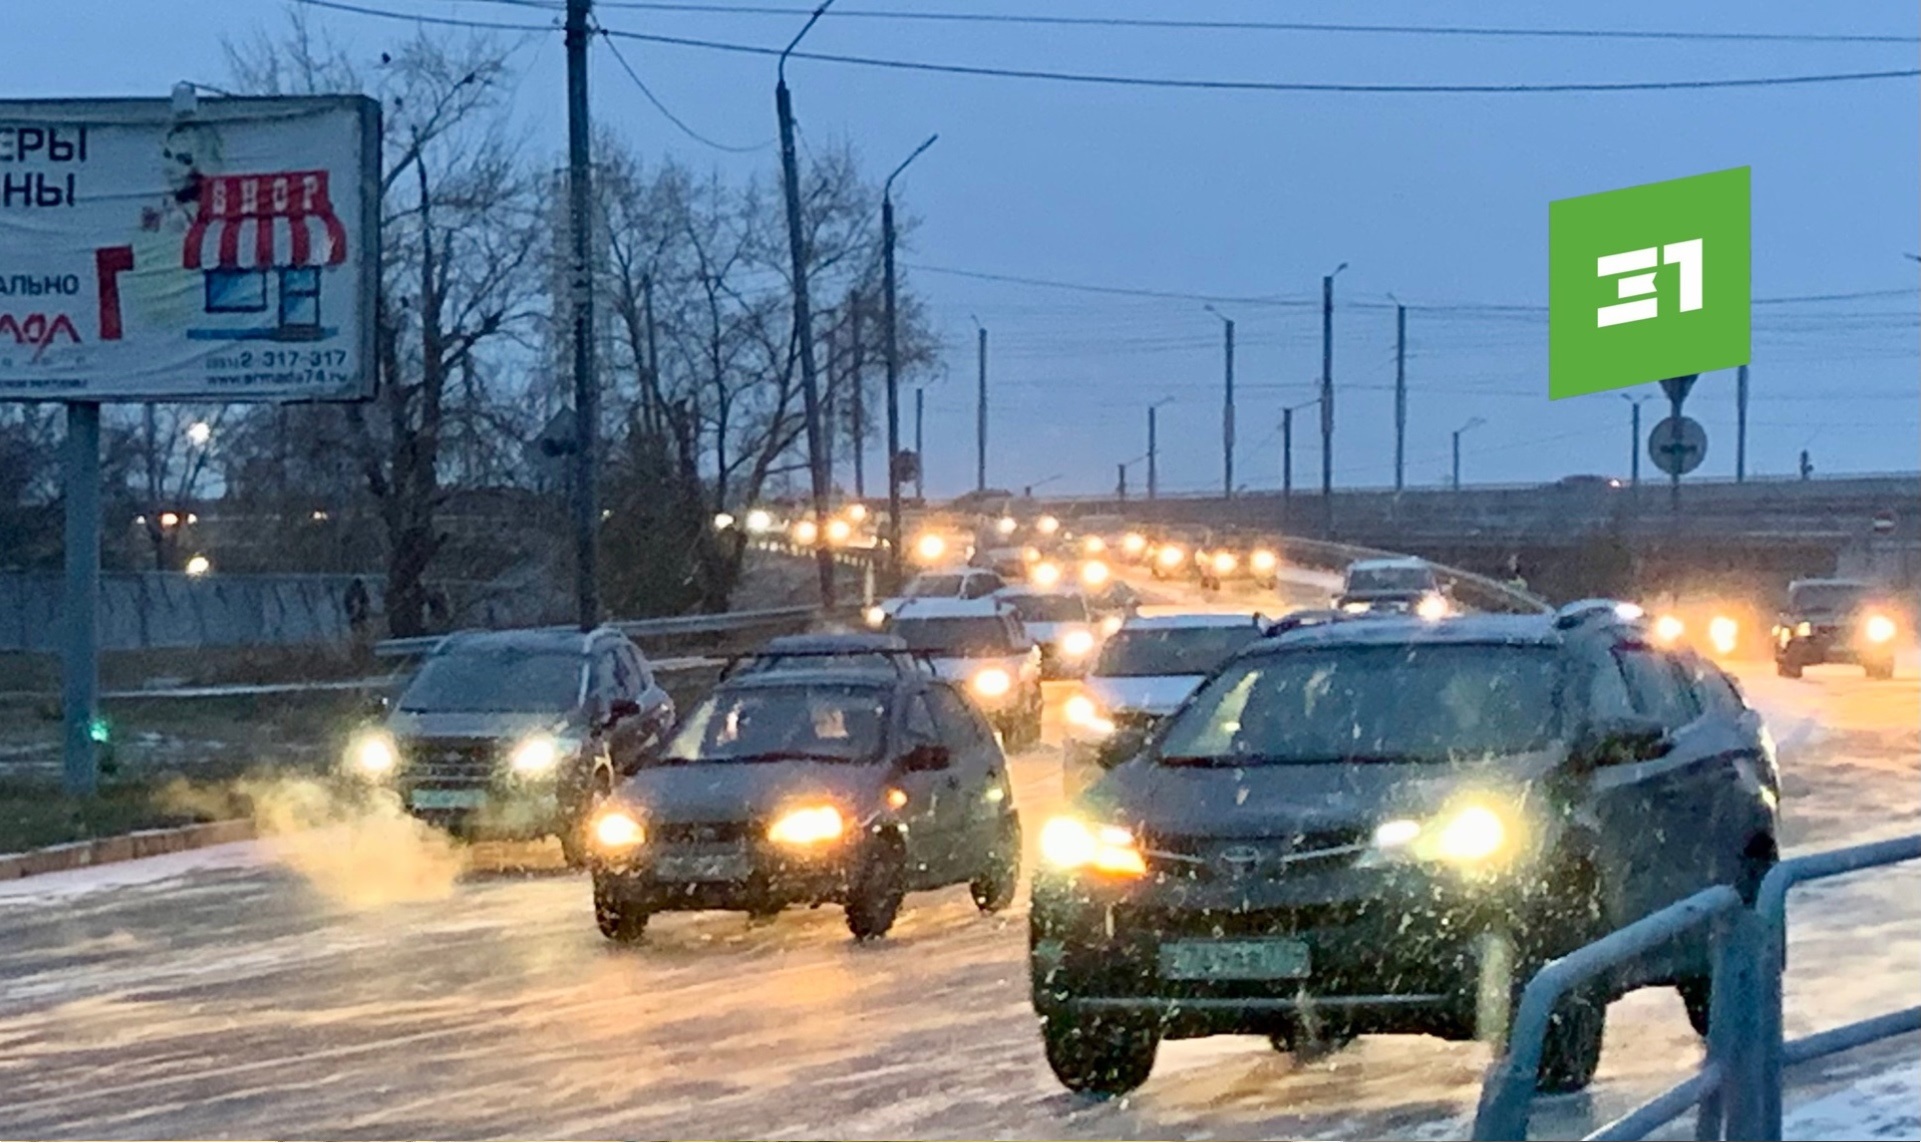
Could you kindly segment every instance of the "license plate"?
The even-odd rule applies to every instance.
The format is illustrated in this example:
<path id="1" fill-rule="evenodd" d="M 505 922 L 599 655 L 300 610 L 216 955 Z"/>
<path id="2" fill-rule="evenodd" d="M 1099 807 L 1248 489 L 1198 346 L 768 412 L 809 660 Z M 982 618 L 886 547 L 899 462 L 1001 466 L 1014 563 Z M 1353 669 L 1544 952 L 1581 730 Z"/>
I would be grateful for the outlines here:
<path id="1" fill-rule="evenodd" d="M 695 855 L 675 854 L 663 854 L 656 857 L 653 866 L 655 879 L 666 882 L 709 882 L 745 880 L 752 872 L 751 860 L 744 853 Z"/>
<path id="2" fill-rule="evenodd" d="M 1310 962 L 1308 945 L 1298 940 L 1178 941 L 1161 944 L 1159 959 L 1161 976 L 1173 980 L 1279 980 L 1305 978 L 1309 973 Z"/>
<path id="3" fill-rule="evenodd" d="M 473 789 L 416 789 L 409 794 L 409 803 L 413 808 L 427 810 L 478 809 L 486 804 L 487 794 L 485 790 Z"/>

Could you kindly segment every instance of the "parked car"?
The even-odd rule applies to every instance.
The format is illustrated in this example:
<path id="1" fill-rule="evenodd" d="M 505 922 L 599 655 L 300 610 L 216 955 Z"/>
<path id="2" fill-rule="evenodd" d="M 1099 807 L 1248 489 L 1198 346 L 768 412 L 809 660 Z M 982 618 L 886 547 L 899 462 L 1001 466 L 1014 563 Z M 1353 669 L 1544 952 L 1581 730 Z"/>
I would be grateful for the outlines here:
<path id="1" fill-rule="evenodd" d="M 576 629 L 460 633 L 442 639 L 420 665 L 381 726 L 354 737 L 343 763 L 354 780 L 392 789 L 412 815 L 461 835 L 515 838 L 558 836 L 568 863 L 578 868 L 586 857 L 581 824 L 593 798 L 637 766 L 644 753 L 673 721 L 675 708 L 637 647 L 617 629 L 601 628 L 584 634 Z"/>
<path id="2" fill-rule="evenodd" d="M 1084 672 L 1100 641 L 1093 609 L 1085 595 L 1078 591 L 1008 588 L 997 594 L 997 598 L 1011 605 L 1026 631 L 1040 649 L 1042 678 L 1047 679 L 1077 677 Z"/>
<path id="3" fill-rule="evenodd" d="M 600 932 L 617 943 L 638 940 L 653 913 L 724 908 L 766 918 L 794 904 L 839 904 L 856 939 L 879 938 L 892 927 L 906 893 L 965 883 L 982 912 L 997 911 L 1012 902 L 1020 876 L 1020 826 L 1002 752 L 987 722 L 951 685 L 926 674 L 844 668 L 753 672 L 725 681 L 693 708 L 640 769 L 596 809 L 590 828 L 594 913 Z"/>
<path id="4" fill-rule="evenodd" d="M 967 600 L 919 599 L 908 602 L 889 619 L 888 632 L 901 638 L 916 653 L 929 658 L 937 675 L 965 688 L 966 693 L 1002 734 L 1009 748 L 1020 749 L 1039 741 L 1043 709 L 1040 652 L 1011 606 L 997 599 Z"/>
<path id="5" fill-rule="evenodd" d="M 1375 1032 L 1502 1040 L 1517 993 L 1543 964 L 1710 885 L 1731 884 L 1751 900 L 1777 857 L 1778 766 L 1761 719 L 1722 670 L 1689 651 L 1661 649 L 1613 607 L 1580 608 L 1553 615 L 1373 619 L 1310 626 L 1252 644 L 1149 734 L 1135 733 L 1117 764 L 1042 832 L 1030 919 L 1030 986 L 1049 1063 L 1072 1090 L 1123 1093 L 1148 1079 L 1160 1040 L 1216 1034 L 1265 1034 L 1283 1051 Z M 1638 986 L 1676 986 L 1697 1032 L 1706 1030 L 1709 984 L 1707 937 L 1661 943 L 1609 977 L 1566 994 L 1553 1013 L 1536 1082 L 1548 1093 L 1584 1088 L 1599 1063 L 1608 1001 Z"/>
<path id="6" fill-rule="evenodd" d="M 1773 627 L 1777 671 L 1782 677 L 1799 678 L 1806 667 L 1827 663 L 1852 663 L 1861 665 L 1869 678 L 1884 679 L 1893 678 L 1897 638 L 1901 630 L 1895 611 L 1879 591 L 1867 582 L 1841 579 L 1802 579 L 1790 584 L 1788 605 Z"/>
<path id="7" fill-rule="evenodd" d="M 1070 797 L 1085 789 L 1104 769 L 1123 760 L 1112 751 L 1113 742 L 1130 740 L 1125 731 L 1144 731 L 1180 705 L 1206 678 L 1265 632 L 1260 616 L 1216 613 L 1197 613 L 1131 618 L 1103 643 L 1080 688 L 1064 704 L 1066 726 L 1063 744 L 1063 781 Z"/>

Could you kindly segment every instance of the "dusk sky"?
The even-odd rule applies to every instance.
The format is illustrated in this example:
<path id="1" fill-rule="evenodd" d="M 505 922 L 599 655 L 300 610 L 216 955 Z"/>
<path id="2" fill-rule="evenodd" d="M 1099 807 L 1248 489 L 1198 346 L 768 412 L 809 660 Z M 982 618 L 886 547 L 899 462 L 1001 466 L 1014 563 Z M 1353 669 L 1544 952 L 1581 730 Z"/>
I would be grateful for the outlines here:
<path id="1" fill-rule="evenodd" d="M 974 316 L 990 330 L 990 484 L 1101 492 L 1144 448 L 1146 406 L 1162 398 L 1163 488 L 1193 491 L 1220 486 L 1220 326 L 1202 296 L 1238 323 L 1239 480 L 1256 489 L 1279 485 L 1279 409 L 1311 399 L 1320 367 L 1319 279 L 1338 265 L 1335 356 L 1337 484 L 1379 486 L 1392 480 L 1393 295 L 1409 305 L 1409 483 L 1444 480 L 1451 431 L 1480 416 L 1463 449 L 1467 481 L 1541 481 L 1572 473 L 1627 474 L 1629 406 L 1616 394 L 1546 400 L 1546 205 L 1554 199 L 1742 165 L 1752 167 L 1755 312 L 1749 471 L 1786 475 L 1807 447 L 1819 472 L 1914 470 L 1921 445 L 1918 192 L 1917 82 L 1912 78 L 1732 89 L 1572 94 L 1401 94 L 1170 90 L 927 73 L 798 59 L 788 69 L 803 140 L 850 139 L 877 180 L 931 132 L 941 136 L 896 191 L 921 224 L 903 258 L 911 284 L 930 299 L 946 346 L 944 369 L 928 382 L 928 492 L 947 496 L 973 486 Z M 842 0 L 807 39 L 809 51 L 935 63 L 1180 79 L 1431 85 L 1704 80 L 1914 69 L 1921 16 L 1914 3 L 1578 4 L 1063 0 L 1045 5 L 954 0 Z M 177 79 L 224 83 L 222 39 L 285 25 L 282 0 L 79 0 L 31 5 L 12 0 L 0 60 L 11 96 L 164 95 Z M 626 40 L 621 47 L 658 97 L 694 130 L 726 145 L 769 144 L 743 156 L 693 141 L 651 107 L 601 44 L 594 49 L 593 108 L 642 152 L 743 174 L 775 165 L 771 58 Z M 1897 42 L 1730 41 L 1012 25 L 857 17 L 877 9 L 1363 24 L 1881 35 Z M 600 3 L 605 28 L 779 48 L 805 15 L 725 13 Z M 561 35 L 502 30 L 522 70 L 517 103 L 539 146 L 565 144 Z M 355 0 L 384 11 L 525 25 L 558 21 L 542 0 Z M 1688 407 L 1711 438 L 1703 476 L 1733 474 L 1733 373 L 1705 375 Z M 374 16 L 312 8 L 315 22 L 370 59 L 409 28 Z M 1296 482 L 1319 479 L 1314 412 L 1297 415 Z M 1156 297 L 1013 283 L 991 275 L 1172 295 Z"/>

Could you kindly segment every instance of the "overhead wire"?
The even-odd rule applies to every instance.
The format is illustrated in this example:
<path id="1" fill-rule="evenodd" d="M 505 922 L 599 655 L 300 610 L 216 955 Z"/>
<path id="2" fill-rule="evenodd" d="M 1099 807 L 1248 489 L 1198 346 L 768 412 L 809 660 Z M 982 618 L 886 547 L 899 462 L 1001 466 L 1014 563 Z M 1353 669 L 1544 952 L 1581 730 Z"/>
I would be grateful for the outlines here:
<path id="1" fill-rule="evenodd" d="M 616 61 L 650 104 L 665 118 L 689 138 L 717 151 L 735 154 L 746 154 L 763 150 L 772 145 L 772 139 L 748 146 L 730 145 L 713 140 L 687 124 L 663 103 L 652 91 L 620 50 L 618 43 L 606 34 L 605 29 L 596 26 L 595 30 L 609 49 Z"/>

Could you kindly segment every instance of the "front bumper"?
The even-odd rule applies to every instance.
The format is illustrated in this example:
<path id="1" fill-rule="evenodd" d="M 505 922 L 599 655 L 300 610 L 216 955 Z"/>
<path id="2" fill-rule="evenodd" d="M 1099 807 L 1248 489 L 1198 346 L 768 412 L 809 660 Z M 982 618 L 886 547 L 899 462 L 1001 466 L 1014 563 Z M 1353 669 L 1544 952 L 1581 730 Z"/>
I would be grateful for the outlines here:
<path id="1" fill-rule="evenodd" d="M 651 842 L 630 857 L 615 862 L 597 855 L 591 862 L 598 884 L 618 899 L 651 912 L 718 909 L 747 910 L 844 901 L 861 852 L 858 841 L 850 839 L 810 852 L 790 851 L 765 842 L 741 840 L 721 843 Z"/>
<path id="2" fill-rule="evenodd" d="M 1813 634 L 1806 636 L 1796 635 L 1777 641 L 1776 659 L 1785 662 L 1797 662 L 1803 665 L 1880 663 L 1892 660 L 1895 652 L 1893 642 L 1875 643 L 1844 630 L 1825 630 L 1817 628 Z"/>
<path id="3" fill-rule="evenodd" d="M 1045 643 L 1040 646 L 1042 677 L 1046 679 L 1080 678 L 1084 676 L 1092 656 L 1091 652 L 1076 656 L 1067 654 L 1058 643 Z"/>
<path id="4" fill-rule="evenodd" d="M 446 787 L 402 784 L 396 791 L 409 815 L 457 836 L 504 840 L 529 840 L 556 835 L 570 827 L 575 818 L 574 809 L 551 784 L 544 788 Z"/>

